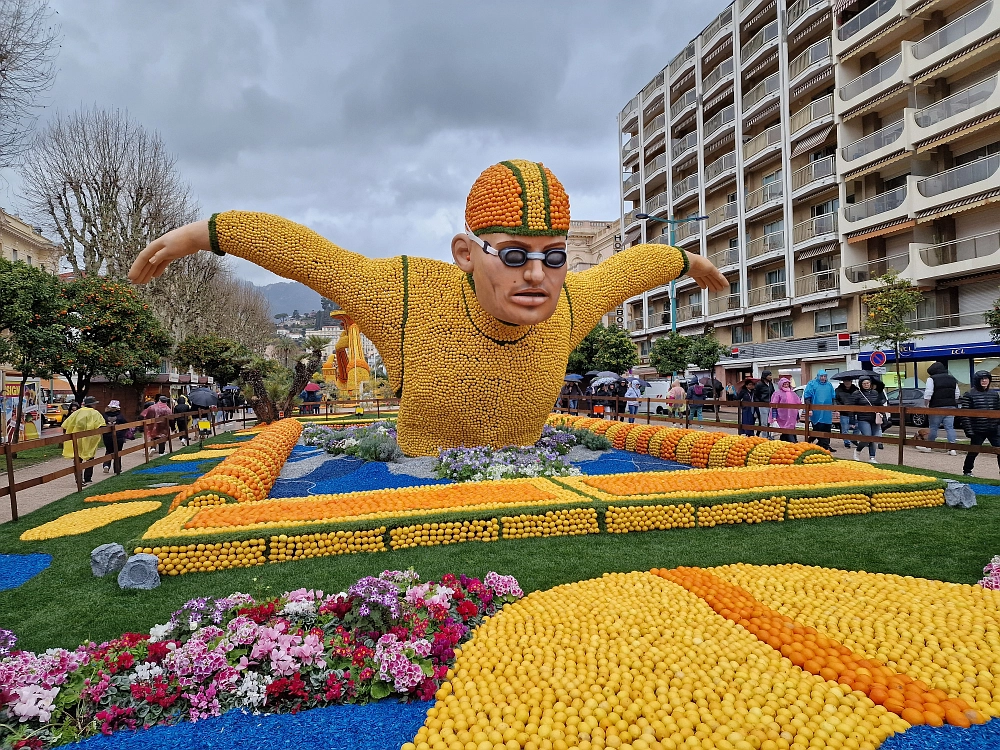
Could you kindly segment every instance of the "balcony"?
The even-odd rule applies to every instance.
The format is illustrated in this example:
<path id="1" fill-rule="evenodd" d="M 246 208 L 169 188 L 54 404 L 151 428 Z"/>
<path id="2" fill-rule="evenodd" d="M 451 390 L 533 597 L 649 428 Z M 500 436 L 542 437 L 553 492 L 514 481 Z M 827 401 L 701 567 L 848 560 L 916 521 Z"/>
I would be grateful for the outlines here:
<path id="1" fill-rule="evenodd" d="M 684 179 L 674 184 L 672 191 L 674 201 L 679 203 L 687 194 L 692 193 L 696 195 L 699 182 L 699 174 L 695 172 Z"/>
<path id="2" fill-rule="evenodd" d="M 842 102 L 851 102 L 852 107 L 862 104 L 866 101 L 879 95 L 891 88 L 902 80 L 901 68 L 902 54 L 898 53 L 884 61 L 874 68 L 859 76 L 839 89 L 839 95 Z"/>
<path id="3" fill-rule="evenodd" d="M 760 55 L 762 51 L 776 45 L 779 33 L 778 22 L 776 19 L 762 29 L 741 48 L 741 65 L 745 67 L 752 63 Z"/>
<path id="4" fill-rule="evenodd" d="M 793 137 L 818 128 L 819 126 L 833 123 L 833 114 L 834 98 L 832 94 L 820 99 L 815 100 L 792 115 L 790 119 L 790 132 Z"/>
<path id="5" fill-rule="evenodd" d="M 788 8 L 786 15 L 786 23 L 788 31 L 792 32 L 800 21 L 804 22 L 810 18 L 817 16 L 824 10 L 830 7 L 830 0 L 799 0 Z"/>
<path id="6" fill-rule="evenodd" d="M 779 230 L 762 236 L 749 241 L 747 245 L 747 257 L 748 261 L 754 259 L 776 252 L 785 250 L 785 234 L 783 230 Z"/>
<path id="7" fill-rule="evenodd" d="M 745 209 L 748 219 L 750 214 L 778 204 L 783 196 L 783 182 L 779 180 L 769 183 L 745 196 Z"/>
<path id="8" fill-rule="evenodd" d="M 748 306 L 753 307 L 774 303 L 788 301 L 788 296 L 785 282 L 780 282 L 749 289 L 748 298 Z"/>
<path id="9" fill-rule="evenodd" d="M 684 70 L 694 63 L 692 63 L 695 54 L 695 44 L 692 42 L 673 59 L 669 65 L 669 74 L 671 82 L 682 70 Z"/>
<path id="10" fill-rule="evenodd" d="M 730 247 L 709 256 L 709 261 L 718 268 L 723 268 L 727 266 L 735 265 L 740 262 L 740 256 L 739 249 L 735 247 Z"/>
<path id="11" fill-rule="evenodd" d="M 665 232 L 651 239 L 647 240 L 647 244 L 657 244 L 670 245 L 669 233 Z"/>
<path id="12" fill-rule="evenodd" d="M 743 144 L 744 163 L 746 169 L 750 164 L 780 151 L 781 145 L 781 125 L 779 123 L 772 126 L 747 142 Z"/>
<path id="13" fill-rule="evenodd" d="M 703 306 L 699 303 L 697 304 L 691 304 L 683 306 L 677 308 L 677 318 L 678 324 L 694 320 L 703 316 Z"/>
<path id="14" fill-rule="evenodd" d="M 829 36 L 812 45 L 790 62 L 789 67 L 789 77 L 790 85 L 795 83 L 809 71 L 815 72 L 821 68 L 832 63 L 831 48 L 831 42 Z"/>
<path id="15" fill-rule="evenodd" d="M 998 91 L 998 73 L 987 78 L 913 113 L 913 120 L 916 126 L 912 136 L 914 143 L 927 140 L 941 133 L 971 122 L 1000 109 L 1000 91 Z"/>
<path id="16" fill-rule="evenodd" d="M 857 41 L 869 37 L 875 32 L 896 18 L 901 13 L 900 0 L 878 0 L 847 21 L 838 28 L 836 35 L 840 49 L 836 50 L 838 54 L 843 49 L 847 48 Z M 862 30 L 867 30 L 863 36 L 858 36 Z"/>
<path id="17" fill-rule="evenodd" d="M 904 45 L 907 75 L 916 77 L 929 70 L 956 53 L 993 35 L 1000 29 L 1000 2 L 988 0 L 915 43 Z"/>
<path id="18" fill-rule="evenodd" d="M 631 332 L 635 332 L 644 330 L 645 328 L 643 319 L 641 317 L 637 318 L 633 318 L 628 320 L 627 325 L 627 330 Z"/>
<path id="19" fill-rule="evenodd" d="M 763 102 L 772 100 L 778 98 L 780 90 L 780 73 L 775 73 L 762 81 L 743 96 L 742 101 L 744 119 L 750 116 Z"/>
<path id="20" fill-rule="evenodd" d="M 792 173 L 792 182 L 793 198 L 797 199 L 817 191 L 836 184 L 836 158 L 833 155 L 814 161 Z"/>
<path id="21" fill-rule="evenodd" d="M 624 215 L 623 223 L 626 229 L 628 229 L 633 225 L 637 224 L 639 220 L 635 218 L 635 214 L 640 212 L 636 209 L 634 209 Z"/>
<path id="22" fill-rule="evenodd" d="M 734 68 L 734 57 L 730 57 L 718 65 L 709 73 L 703 78 L 703 91 L 706 98 L 713 89 L 716 86 L 724 80 L 729 79 L 733 76 Z"/>
<path id="23" fill-rule="evenodd" d="M 718 231 L 724 227 L 734 223 L 738 215 L 738 205 L 735 201 L 723 205 L 711 211 L 707 214 L 706 229 L 709 233 L 713 233 L 713 230 Z"/>
<path id="24" fill-rule="evenodd" d="M 647 318 L 647 328 L 652 329 L 670 325 L 670 320 L 669 305 L 668 309 L 661 312 L 650 312 Z"/>
<path id="25" fill-rule="evenodd" d="M 639 135 L 634 135 L 622 146 L 623 162 L 629 161 L 632 156 L 638 154 L 639 145 L 641 145 Z"/>
<path id="26" fill-rule="evenodd" d="M 641 93 L 641 99 L 644 105 L 649 100 L 653 98 L 657 93 L 661 93 L 660 89 L 663 87 L 665 78 L 663 70 L 656 77 L 645 86 Z"/>
<path id="27" fill-rule="evenodd" d="M 643 145 L 647 144 L 656 136 L 663 133 L 665 126 L 666 119 L 664 114 L 662 112 L 644 127 L 642 132 L 643 136 Z"/>
<path id="28" fill-rule="evenodd" d="M 647 200 L 645 204 L 645 213 L 652 214 L 660 209 L 668 206 L 669 203 L 667 191 L 663 191 Z"/>
<path id="29" fill-rule="evenodd" d="M 840 286 L 840 269 L 832 269 L 795 278 L 795 295 L 799 298 L 821 293 L 839 292 Z"/>
<path id="30" fill-rule="evenodd" d="M 670 105 L 670 113 L 671 121 L 674 121 L 682 113 L 694 107 L 698 100 L 697 88 L 691 88 L 675 102 Z"/>
<path id="31" fill-rule="evenodd" d="M 914 183 L 916 178 L 909 176 L 906 184 L 874 196 L 862 202 L 847 205 L 842 208 L 845 225 L 841 227 L 841 231 L 845 233 L 854 232 L 903 217 L 908 216 L 909 204 L 908 196 L 915 192 L 910 190 Z"/>
<path id="32" fill-rule="evenodd" d="M 647 184 L 657 175 L 665 171 L 666 167 L 667 159 L 666 153 L 661 153 L 645 165 L 645 177 Z"/>
<path id="33" fill-rule="evenodd" d="M 712 298 L 709 300 L 708 311 L 709 316 L 722 314 L 742 310 L 741 300 L 739 293 L 730 295 Z"/>
<path id="34" fill-rule="evenodd" d="M 793 248 L 798 251 L 814 245 L 823 244 L 837 239 L 838 222 L 836 213 L 829 213 L 816 216 L 802 222 L 797 223 L 793 228 Z"/>
<path id="35" fill-rule="evenodd" d="M 632 173 L 626 173 L 630 175 L 623 181 L 623 192 L 624 200 L 636 200 L 639 195 L 633 195 L 638 189 L 641 183 L 641 173 L 637 171 Z"/>
<path id="36" fill-rule="evenodd" d="M 906 148 L 906 139 L 902 138 L 904 131 L 905 117 L 888 125 L 841 148 L 840 155 L 843 162 L 847 165 L 845 169 L 854 169 Z"/>
<path id="37" fill-rule="evenodd" d="M 700 222 L 696 221 L 688 221 L 677 225 L 674 233 L 676 246 L 683 247 L 692 244 L 692 240 L 696 239 L 700 237 Z"/>
<path id="38" fill-rule="evenodd" d="M 697 146 L 699 140 L 697 130 L 692 132 L 675 142 L 671 150 L 672 160 L 676 161 L 682 156 Z"/>
<path id="39" fill-rule="evenodd" d="M 995 230 L 989 232 L 935 245 L 910 244 L 915 263 L 914 276 L 921 280 L 957 276 L 996 270 L 1000 267 L 1000 231 Z"/>
<path id="40" fill-rule="evenodd" d="M 632 119 L 637 116 L 637 112 L 639 103 L 639 96 L 637 95 L 624 107 L 620 114 L 620 119 L 623 126 Z"/>
<path id="41" fill-rule="evenodd" d="M 731 24 L 733 20 L 733 7 L 729 6 L 702 32 L 701 39 L 703 48 L 726 26 Z"/>
<path id="42" fill-rule="evenodd" d="M 917 191 L 913 198 L 912 210 L 916 213 L 932 208 L 944 202 L 949 203 L 971 197 L 985 191 L 1000 188 L 1000 154 L 994 154 L 919 180 L 917 184 Z"/>
<path id="43" fill-rule="evenodd" d="M 726 125 L 735 122 L 735 105 L 729 105 L 720 111 L 706 122 L 704 126 L 705 139 L 706 141 L 722 129 Z"/>
<path id="44" fill-rule="evenodd" d="M 916 318 L 908 321 L 913 329 L 919 331 L 925 331 L 966 327 L 985 327 L 984 315 L 989 310 L 979 310 L 950 313 L 941 313 L 936 315 Z"/>
<path id="45" fill-rule="evenodd" d="M 736 152 L 729 152 L 705 167 L 705 184 L 707 189 L 712 182 L 726 174 L 735 175 L 736 167 Z"/>
<path id="46" fill-rule="evenodd" d="M 906 252 L 842 268 L 841 285 L 845 294 L 869 290 L 878 286 L 877 279 L 892 270 L 901 275 L 908 268 L 910 261 L 910 253 Z M 909 279 L 909 274 L 904 277 Z"/>

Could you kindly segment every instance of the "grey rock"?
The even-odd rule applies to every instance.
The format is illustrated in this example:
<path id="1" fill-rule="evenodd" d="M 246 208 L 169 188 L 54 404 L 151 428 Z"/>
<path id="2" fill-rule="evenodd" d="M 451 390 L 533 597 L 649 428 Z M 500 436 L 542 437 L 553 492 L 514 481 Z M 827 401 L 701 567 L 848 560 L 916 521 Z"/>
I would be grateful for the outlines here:
<path id="1" fill-rule="evenodd" d="M 610 450 L 592 450 L 580 445 L 571 448 L 569 452 L 564 459 L 574 463 L 596 460 L 602 456 L 611 452 Z"/>
<path id="2" fill-rule="evenodd" d="M 134 555 L 128 559 L 118 576 L 118 585 L 124 589 L 134 589 L 149 590 L 160 586 L 160 578 L 157 570 L 159 561 L 156 555 L 142 553 Z"/>
<path id="3" fill-rule="evenodd" d="M 421 457 L 405 457 L 394 462 L 387 463 L 386 466 L 390 473 L 397 475 L 406 475 L 417 478 L 426 479 L 434 479 L 438 477 L 434 471 L 434 466 L 437 461 L 437 457 L 431 456 L 423 456 Z"/>
<path id="4" fill-rule="evenodd" d="M 95 548 L 91 554 L 91 564 L 92 572 L 95 577 L 103 577 L 108 574 L 119 572 L 126 563 L 127 557 L 125 550 L 122 545 L 115 543 L 107 543 Z"/>
<path id="5" fill-rule="evenodd" d="M 945 492 L 945 501 L 948 506 L 952 507 L 971 508 L 977 505 L 975 492 L 969 485 L 959 481 L 947 480 Z"/>

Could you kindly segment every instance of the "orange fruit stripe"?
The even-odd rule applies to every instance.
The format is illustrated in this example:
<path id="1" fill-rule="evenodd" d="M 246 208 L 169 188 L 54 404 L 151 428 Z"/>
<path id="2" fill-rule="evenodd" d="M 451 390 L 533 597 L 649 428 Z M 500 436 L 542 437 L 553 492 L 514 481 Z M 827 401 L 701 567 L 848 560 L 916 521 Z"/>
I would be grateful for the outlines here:
<path id="1" fill-rule="evenodd" d="M 962 727 L 983 723 L 988 719 L 960 698 L 952 698 L 940 690 L 932 690 L 922 681 L 896 671 L 879 661 L 863 658 L 841 643 L 766 606 L 744 589 L 699 568 L 679 567 L 671 570 L 653 569 L 651 573 L 680 585 L 701 598 L 717 613 L 740 625 L 805 671 L 863 693 L 873 701 L 913 725 L 924 724 L 939 726 L 944 723 Z"/>

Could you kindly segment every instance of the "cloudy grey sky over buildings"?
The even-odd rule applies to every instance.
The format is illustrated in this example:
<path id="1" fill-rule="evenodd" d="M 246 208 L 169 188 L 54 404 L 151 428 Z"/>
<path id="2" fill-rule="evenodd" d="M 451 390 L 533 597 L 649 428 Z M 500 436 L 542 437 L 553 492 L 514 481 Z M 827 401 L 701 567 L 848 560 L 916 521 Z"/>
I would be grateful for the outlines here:
<path id="1" fill-rule="evenodd" d="M 56 81 L 48 96 L 48 113 L 93 106 L 125 109 L 146 127 L 160 132 L 205 213 L 235 208 L 274 212 L 305 224 L 344 247 L 375 257 L 404 253 L 450 259 L 449 238 L 461 228 L 467 189 L 484 168 L 501 159 L 522 158 L 545 162 L 567 186 L 574 219 L 613 219 L 619 214 L 617 111 L 726 5 L 724 1 L 654 0 L 555 2 L 399 2 L 148 0 L 51 0 L 63 32 Z M 16 175 L 7 175 L 3 204 L 18 210 Z M 239 271 L 257 284 L 277 278 L 244 263 Z"/>

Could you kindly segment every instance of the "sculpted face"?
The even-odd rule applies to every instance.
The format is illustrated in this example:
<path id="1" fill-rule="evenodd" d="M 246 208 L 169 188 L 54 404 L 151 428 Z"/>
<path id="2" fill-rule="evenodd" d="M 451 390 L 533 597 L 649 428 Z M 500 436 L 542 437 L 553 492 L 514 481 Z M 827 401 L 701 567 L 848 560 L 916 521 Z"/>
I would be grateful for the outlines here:
<path id="1" fill-rule="evenodd" d="M 540 259 L 530 259 L 521 267 L 507 267 L 499 257 L 488 253 L 472 238 L 465 234 L 458 234 L 452 240 L 453 259 L 462 271 L 472 274 L 477 298 L 484 310 L 501 321 L 517 325 L 531 325 L 543 322 L 554 314 L 567 272 L 567 263 L 558 268 L 547 267 Z M 566 238 L 562 236 L 519 236 L 500 233 L 490 233 L 479 236 L 498 251 L 515 246 L 532 253 L 543 253 L 548 250 L 566 249 Z"/>

